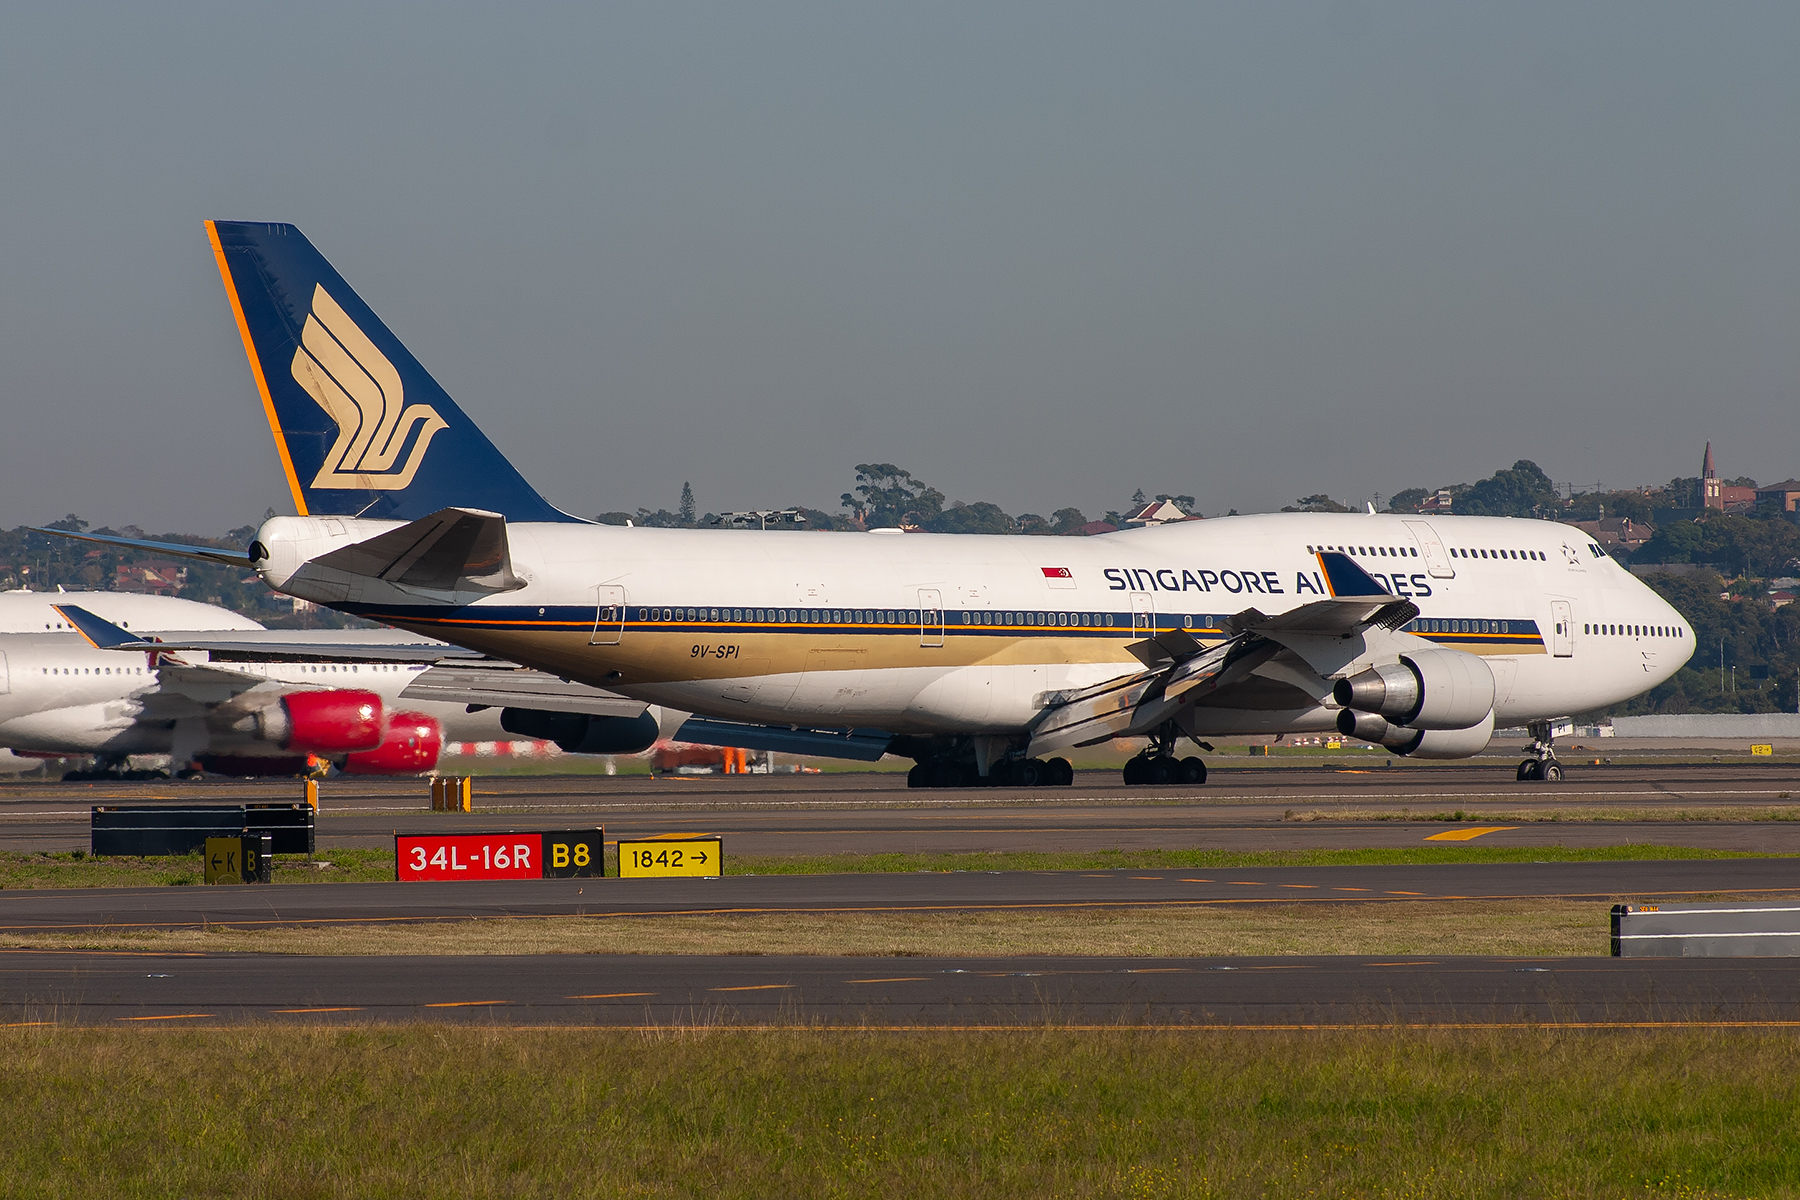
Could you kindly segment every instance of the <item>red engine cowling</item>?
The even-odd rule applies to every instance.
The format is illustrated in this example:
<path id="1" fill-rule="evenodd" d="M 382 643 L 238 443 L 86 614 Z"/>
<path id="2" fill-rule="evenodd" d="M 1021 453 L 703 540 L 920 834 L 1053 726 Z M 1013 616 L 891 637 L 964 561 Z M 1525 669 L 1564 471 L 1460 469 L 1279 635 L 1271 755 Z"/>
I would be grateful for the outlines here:
<path id="1" fill-rule="evenodd" d="M 278 705 L 262 711 L 261 722 L 263 737 L 286 749 L 305 753 L 328 754 L 377 749 L 383 742 L 383 705 L 377 693 L 359 690 L 330 690 L 326 691 L 293 691 L 281 697 Z"/>
<path id="2" fill-rule="evenodd" d="M 442 730 L 436 719 L 419 713 L 398 712 L 391 717 L 385 735 L 375 748 L 349 754 L 343 768 L 345 772 L 355 774 L 419 774 L 435 768 L 443 743 Z"/>

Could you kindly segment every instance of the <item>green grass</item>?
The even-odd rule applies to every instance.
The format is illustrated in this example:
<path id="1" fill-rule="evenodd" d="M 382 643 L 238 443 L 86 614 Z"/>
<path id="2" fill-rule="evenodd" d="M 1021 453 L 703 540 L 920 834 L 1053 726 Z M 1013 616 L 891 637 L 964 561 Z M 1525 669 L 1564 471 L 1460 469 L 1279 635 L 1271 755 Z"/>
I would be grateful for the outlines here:
<path id="1" fill-rule="evenodd" d="M 1102 850 L 1087 852 L 1001 852 L 858 854 L 799 856 L 726 856 L 726 874 L 798 874 L 1153 869 L 1224 869 L 1297 866 L 1702 859 L 1772 857 L 1756 853 L 1644 844 L 1595 847 L 1488 847 L 1464 845 L 1354 849 L 1237 852 L 1214 850 Z M 95 857 L 78 852 L 0 852 L 0 888 L 134 887 L 200 885 L 204 876 L 200 855 L 155 858 Z M 299 855 L 276 855 L 272 881 L 282 883 L 393 881 L 395 872 L 393 851 L 377 848 L 322 850 L 311 860 Z M 616 849 L 607 848 L 607 873 L 617 874 Z"/>
<path id="2" fill-rule="evenodd" d="M 399 1029 L 13 1030 L 0 1037 L 0 1077 L 10 1102 L 0 1138 L 0 1195 L 43 1197 L 830 1197 L 1495 1197 L 1784 1197 L 1800 1193 L 1800 1055 L 1791 1034 L 1738 1031 L 1213 1033 L 1031 1031 L 1000 1033 L 514 1031 L 426 1026 Z"/>
<path id="3" fill-rule="evenodd" d="M 1592 847 L 1488 847 L 1472 845 L 1420 846 L 1334 850 L 1242 851 L 1191 849 L 1102 850 L 1087 852 L 999 852 L 859 854 L 749 857 L 726 855 L 727 874 L 811 874 L 863 872 L 1207 869 L 1212 870 L 1292 866 L 1494 863 L 1588 861 L 1756 858 L 1771 856 L 1749 852 L 1645 844 Z"/>
<path id="4" fill-rule="evenodd" d="M 154 857 L 93 857 L 82 851 L 64 852 L 0 852 L 0 888 L 136 887 L 202 885 L 204 867 L 201 855 Z M 343 849 L 319 853 L 310 861 L 303 855 L 276 855 L 271 876 L 274 882 L 355 882 L 394 879 L 395 869 L 392 849 Z"/>

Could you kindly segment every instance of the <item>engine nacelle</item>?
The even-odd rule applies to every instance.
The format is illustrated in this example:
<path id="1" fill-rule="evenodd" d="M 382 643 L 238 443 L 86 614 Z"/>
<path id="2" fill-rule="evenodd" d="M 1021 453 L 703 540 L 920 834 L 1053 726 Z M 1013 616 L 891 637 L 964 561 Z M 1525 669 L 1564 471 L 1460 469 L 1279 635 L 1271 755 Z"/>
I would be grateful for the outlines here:
<path id="1" fill-rule="evenodd" d="M 501 725 L 506 732 L 534 739 L 551 741 L 567 753 L 592 754 L 635 754 L 650 748 L 659 736 L 659 723 L 649 710 L 636 717 L 606 716 L 508 707 L 502 710 Z"/>
<path id="2" fill-rule="evenodd" d="M 1400 656 L 1396 663 L 1380 664 L 1336 683 L 1332 696 L 1343 709 L 1380 715 L 1392 724 L 1427 730 L 1466 730 L 1492 713 L 1495 694 L 1492 672 L 1479 657 L 1456 650 L 1430 649 Z"/>
<path id="3" fill-rule="evenodd" d="M 1456 730 L 1420 730 L 1403 745 L 1389 746 L 1398 753 L 1410 757 L 1426 759 L 1459 759 L 1473 756 L 1485 749 L 1493 736 L 1494 720 L 1491 710 L 1482 721 L 1470 727 Z M 1412 733 L 1407 730 L 1395 730 L 1394 733 Z"/>
<path id="4" fill-rule="evenodd" d="M 306 753 L 331 754 L 375 749 L 383 739 L 383 705 L 377 693 L 359 690 L 329 690 L 321 691 L 293 691 L 282 696 L 278 703 L 258 711 L 256 720 L 259 737 L 287 749 Z"/>
<path id="5" fill-rule="evenodd" d="M 442 728 L 435 718 L 418 713 L 398 712 L 391 717 L 384 736 L 374 748 L 349 754 L 343 768 L 346 773 L 404 775 L 419 774 L 430 770 L 436 766 L 443 744 Z"/>
<path id="6" fill-rule="evenodd" d="M 1424 732 L 1391 724 L 1379 714 L 1342 709 L 1337 716 L 1337 728 L 1342 735 L 1382 746 L 1401 754 L 1408 753 L 1407 748 L 1415 744 Z"/>

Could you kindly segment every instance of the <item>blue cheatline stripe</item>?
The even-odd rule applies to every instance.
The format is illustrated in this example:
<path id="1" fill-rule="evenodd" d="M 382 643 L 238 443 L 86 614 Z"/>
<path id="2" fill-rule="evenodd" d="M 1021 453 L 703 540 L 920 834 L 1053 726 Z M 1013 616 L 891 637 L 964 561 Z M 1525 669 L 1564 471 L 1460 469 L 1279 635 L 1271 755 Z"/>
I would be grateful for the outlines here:
<path id="1" fill-rule="evenodd" d="M 597 609 L 568 606 L 537 608 L 523 606 L 444 608 L 344 605 L 343 610 L 380 621 L 506 632 L 591 632 L 599 618 L 604 626 L 646 633 L 710 634 L 803 634 L 821 631 L 862 636 L 917 637 L 923 627 L 936 634 L 937 621 L 921 621 L 919 609 L 788 609 L 626 605 L 623 622 L 609 614 L 602 619 Z M 1148 627 L 1133 629 L 1133 613 L 1056 610 L 961 610 L 942 613 L 945 636 L 1093 638 L 1132 638 L 1153 631 Z M 1542 646 L 1543 641 L 1536 621 L 1487 618 L 1421 618 L 1404 625 L 1401 630 L 1444 645 L 1500 647 Z M 1201 638 L 1225 638 L 1222 614 L 1158 614 L 1154 615 L 1154 633 L 1182 631 Z"/>

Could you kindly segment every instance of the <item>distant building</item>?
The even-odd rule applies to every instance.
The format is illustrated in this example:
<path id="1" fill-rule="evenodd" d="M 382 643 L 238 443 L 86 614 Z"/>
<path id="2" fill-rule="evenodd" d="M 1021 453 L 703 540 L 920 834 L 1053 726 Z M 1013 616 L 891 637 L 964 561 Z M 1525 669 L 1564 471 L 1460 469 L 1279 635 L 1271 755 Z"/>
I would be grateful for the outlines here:
<path id="1" fill-rule="evenodd" d="M 1154 500 L 1124 515 L 1122 524 L 1128 528 L 1138 528 L 1191 519 L 1188 514 L 1172 501 L 1166 500 Z"/>
<path id="2" fill-rule="evenodd" d="M 1586 532 L 1610 555 L 1627 557 L 1655 534 L 1654 527 L 1623 517 L 1614 517 L 1595 520 L 1573 522 L 1574 526 Z"/>
<path id="3" fill-rule="evenodd" d="M 1800 480 L 1790 479 L 1779 483 L 1757 488 L 1754 493 L 1756 507 L 1788 512 L 1800 511 Z"/>
<path id="4" fill-rule="evenodd" d="M 1093 536 L 1117 531 L 1118 526 L 1103 520 L 1097 520 L 1086 523 L 1079 528 L 1079 533 L 1084 536 Z"/>
<path id="5" fill-rule="evenodd" d="M 175 563 L 164 561 L 154 561 L 146 563 L 116 566 L 113 590 L 143 594 L 168 595 L 177 594 L 186 581 L 186 569 Z"/>
<path id="6" fill-rule="evenodd" d="M 1754 508 L 1758 504 L 1759 490 L 1754 488 L 1723 485 L 1718 479 L 1709 441 L 1705 449 L 1701 482 L 1703 507 L 1717 511 L 1732 512 L 1743 512 Z"/>
<path id="7" fill-rule="evenodd" d="M 1453 510 L 1453 495 L 1448 489 L 1441 489 L 1425 499 L 1418 505 L 1417 511 L 1422 514 L 1434 514 L 1449 515 Z"/>

